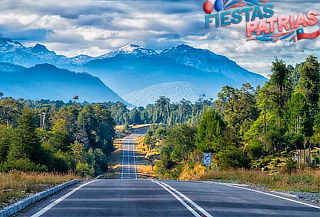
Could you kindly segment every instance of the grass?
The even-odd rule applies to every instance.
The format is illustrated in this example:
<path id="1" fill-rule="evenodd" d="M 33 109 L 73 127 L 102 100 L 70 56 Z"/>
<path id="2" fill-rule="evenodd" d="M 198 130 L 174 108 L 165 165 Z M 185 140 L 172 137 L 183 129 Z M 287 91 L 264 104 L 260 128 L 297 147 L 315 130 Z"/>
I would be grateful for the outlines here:
<path id="1" fill-rule="evenodd" d="M 104 178 L 108 178 L 109 179 L 114 178 L 112 179 L 118 178 L 120 177 L 121 169 L 121 156 L 122 152 L 121 149 L 122 139 L 115 139 L 114 142 L 115 151 L 109 156 L 108 161 L 108 170 L 105 174 L 104 172 Z"/>
<path id="2" fill-rule="evenodd" d="M 54 186 L 73 179 L 79 179 L 81 178 L 73 174 L 44 173 L 37 173 L 35 172 L 27 173 L 16 171 L 5 173 L 0 173 L 0 208 L 9 205 L 18 201 L 24 198 L 32 195 Z"/>
<path id="3" fill-rule="evenodd" d="M 156 176 L 152 162 L 149 162 L 144 156 L 148 153 L 147 148 L 144 144 L 144 136 L 142 136 L 137 138 L 136 137 L 135 141 L 137 144 L 136 150 L 138 162 L 138 174 L 139 178 L 155 178 Z"/>
<path id="4" fill-rule="evenodd" d="M 320 170 L 310 169 L 306 169 L 300 170 L 290 174 L 284 173 L 275 173 L 271 174 L 267 172 L 264 172 L 256 170 L 240 170 L 218 171 L 212 171 L 208 173 L 204 173 L 196 178 L 202 180 L 214 180 L 229 181 L 233 181 L 240 184 L 247 184 L 252 185 L 256 187 L 265 187 L 271 190 L 286 191 L 312 192 L 316 193 L 320 193 Z"/>

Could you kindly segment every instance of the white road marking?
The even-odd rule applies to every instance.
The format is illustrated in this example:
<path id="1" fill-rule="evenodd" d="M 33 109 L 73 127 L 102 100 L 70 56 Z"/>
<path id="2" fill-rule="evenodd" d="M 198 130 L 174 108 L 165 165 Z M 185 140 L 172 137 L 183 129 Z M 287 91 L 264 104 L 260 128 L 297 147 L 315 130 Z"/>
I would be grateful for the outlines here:
<path id="1" fill-rule="evenodd" d="M 135 149 L 136 145 L 133 140 L 133 136 L 127 136 L 129 137 L 125 137 L 122 142 L 122 155 L 121 170 L 121 174 L 120 178 L 123 179 L 137 179 L 137 171 L 136 160 Z"/>
<path id="2" fill-rule="evenodd" d="M 38 217 L 42 215 L 50 209 L 62 201 L 66 198 L 71 195 L 75 192 L 83 187 L 96 181 L 98 180 L 92 180 L 92 181 L 85 183 L 77 187 L 68 193 L 57 199 L 53 202 L 42 209 L 36 213 L 31 216 L 32 217 Z"/>
<path id="3" fill-rule="evenodd" d="M 180 192 L 174 188 L 169 185 L 165 183 L 161 182 L 164 185 L 173 191 L 181 197 L 185 198 L 187 201 L 195 207 L 202 213 L 207 217 L 212 217 L 212 215 L 211 215 L 207 212 L 201 207 L 185 195 Z"/>
<path id="4" fill-rule="evenodd" d="M 135 175 L 135 179 L 138 179 L 137 169 L 136 160 L 136 145 L 134 145 L 134 152 L 133 150 L 134 158 L 134 163 Z"/>
<path id="5" fill-rule="evenodd" d="M 122 156 L 121 169 L 121 179 L 123 179 L 123 172 L 124 168 L 123 164 L 124 160 L 124 151 L 122 147 Z M 122 142 L 121 146 L 121 148 L 123 144 Z"/>
<path id="6" fill-rule="evenodd" d="M 299 201 L 287 198 L 273 194 L 265 192 L 264 192 L 257 190 L 243 187 L 236 185 L 234 185 L 226 183 L 210 182 L 207 183 L 211 183 L 223 185 L 236 188 L 242 189 L 255 192 L 271 196 L 275 197 L 289 201 L 300 204 L 314 208 L 319 209 L 320 209 L 320 207 L 306 203 Z"/>
<path id="7" fill-rule="evenodd" d="M 174 197 L 184 206 L 195 216 L 197 217 L 201 217 L 195 210 L 184 201 L 177 195 L 172 191 L 160 182 L 158 181 L 153 180 L 151 181 L 157 184 L 163 188 L 167 191 Z"/>

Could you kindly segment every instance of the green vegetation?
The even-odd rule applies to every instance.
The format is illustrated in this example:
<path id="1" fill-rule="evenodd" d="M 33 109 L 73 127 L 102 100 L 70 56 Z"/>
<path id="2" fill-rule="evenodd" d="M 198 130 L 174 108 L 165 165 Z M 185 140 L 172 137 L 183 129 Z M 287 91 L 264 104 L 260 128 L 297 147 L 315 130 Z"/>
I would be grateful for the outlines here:
<path id="1" fill-rule="evenodd" d="M 277 173 L 283 172 L 288 174 L 295 173 L 297 168 L 303 163 L 316 167 L 319 162 L 319 155 L 315 149 L 320 146 L 319 136 L 320 132 L 320 97 L 320 65 L 316 57 L 310 56 L 302 63 L 294 67 L 286 65 L 283 61 L 276 59 L 271 68 L 272 74 L 270 80 L 262 87 L 253 88 L 249 84 L 245 84 L 239 89 L 227 86 L 222 89 L 213 105 L 205 105 L 198 116 L 191 123 L 190 119 L 182 124 L 161 126 L 149 130 L 145 138 L 145 145 L 150 148 L 150 152 L 156 150 L 160 155 L 156 170 L 162 178 L 179 179 L 187 178 L 186 171 L 196 172 L 191 170 L 201 164 L 202 152 L 212 152 L 214 161 L 210 169 L 219 170 L 231 170 L 241 168 L 261 169 L 267 171 L 271 169 Z"/>
<path id="2" fill-rule="evenodd" d="M 73 172 L 82 176 L 93 176 L 102 173 L 107 170 L 107 157 L 113 150 L 113 141 L 115 134 L 114 128 L 115 124 L 110 112 L 104 105 L 97 104 L 91 105 L 89 104 L 81 105 L 73 103 L 65 104 L 58 101 L 56 102 L 44 101 L 35 102 L 20 100 L 14 100 L 11 98 L 0 99 L 0 171 L 5 172 L 16 170 L 27 172 L 37 171 L 40 172 Z"/>
<path id="3" fill-rule="evenodd" d="M 189 122 L 194 125 L 199 118 L 202 109 L 207 106 L 211 106 L 212 102 L 209 100 L 204 100 L 202 95 L 198 101 L 193 104 L 189 101 L 183 100 L 178 104 L 170 103 L 170 99 L 164 97 L 160 97 L 153 105 L 148 105 L 146 108 L 140 107 L 129 110 L 124 104 L 120 103 L 110 104 L 109 102 L 107 105 L 111 112 L 114 119 L 118 125 L 127 124 L 139 124 L 160 123 L 164 124 L 171 125 L 179 123 Z"/>

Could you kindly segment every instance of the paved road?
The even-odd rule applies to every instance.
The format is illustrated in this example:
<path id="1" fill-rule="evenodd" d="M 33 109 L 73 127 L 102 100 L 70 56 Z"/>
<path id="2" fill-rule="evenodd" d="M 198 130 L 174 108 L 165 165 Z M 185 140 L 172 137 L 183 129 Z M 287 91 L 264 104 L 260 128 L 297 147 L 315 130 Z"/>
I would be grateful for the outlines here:
<path id="1" fill-rule="evenodd" d="M 56 200 L 72 190 L 68 189 L 39 203 L 19 214 L 20 217 L 31 216 L 58 217 L 62 216 L 71 217 L 89 216 L 92 217 L 108 216 L 116 217 L 120 216 L 125 217 L 150 217 L 154 216 L 159 217 L 200 217 L 204 216 L 225 217 L 264 217 L 268 216 L 275 217 L 285 216 L 290 217 L 316 217 L 320 216 L 320 209 L 264 194 L 240 188 L 218 184 L 193 182 L 163 181 L 144 180 L 134 179 L 130 180 L 126 179 L 115 179 L 113 180 L 96 180 L 82 187 L 54 205 Z"/>
<path id="2" fill-rule="evenodd" d="M 137 179 L 137 171 L 135 159 L 135 145 L 133 138 L 140 135 L 136 134 L 125 138 L 123 145 L 122 166 L 122 171 L 120 179 L 107 180 L 105 179 L 89 181 L 65 190 L 42 201 L 18 214 L 17 216 L 22 217 L 30 216 L 35 217 L 43 216 L 44 217 L 98 217 L 102 216 L 113 217 L 186 217 L 270 217 L 320 217 L 320 207 L 305 203 L 305 202 L 257 191 L 239 186 L 204 182 L 186 182 Z"/>
<path id="3" fill-rule="evenodd" d="M 122 148 L 121 167 L 121 173 L 120 178 L 123 179 L 136 179 L 138 178 L 137 174 L 136 155 L 135 151 L 136 149 L 136 143 L 134 142 L 134 138 L 139 136 L 139 134 L 134 134 L 132 135 L 131 135 L 122 139 Z"/>

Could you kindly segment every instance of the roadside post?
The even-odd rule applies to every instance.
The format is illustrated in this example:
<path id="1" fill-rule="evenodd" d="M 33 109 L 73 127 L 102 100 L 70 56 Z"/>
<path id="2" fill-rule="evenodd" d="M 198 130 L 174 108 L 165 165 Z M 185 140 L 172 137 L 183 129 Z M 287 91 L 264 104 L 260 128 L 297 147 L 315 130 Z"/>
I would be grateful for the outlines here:
<path id="1" fill-rule="evenodd" d="M 211 153 L 204 153 L 203 156 L 203 162 L 206 167 L 206 172 L 208 172 L 209 166 L 210 164 L 211 166 L 212 156 L 211 158 Z"/>

